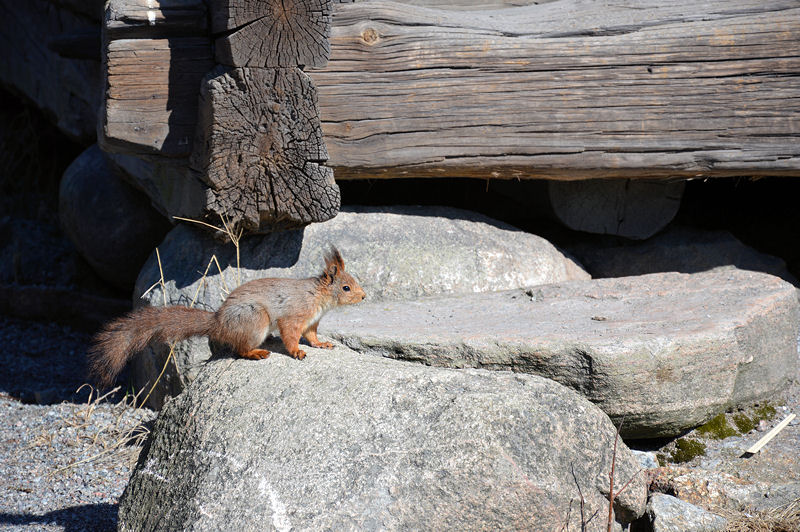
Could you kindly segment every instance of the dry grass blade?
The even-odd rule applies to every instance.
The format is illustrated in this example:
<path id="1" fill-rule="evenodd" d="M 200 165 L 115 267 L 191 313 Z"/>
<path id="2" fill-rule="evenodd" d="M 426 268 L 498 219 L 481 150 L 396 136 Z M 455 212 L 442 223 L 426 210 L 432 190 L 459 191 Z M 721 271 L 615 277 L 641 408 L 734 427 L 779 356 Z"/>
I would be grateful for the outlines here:
<path id="1" fill-rule="evenodd" d="M 225 233 L 227 231 L 223 228 L 221 228 L 200 220 L 175 216 L 174 215 L 172 219 L 184 221 L 197 224 L 213 229 L 219 232 Z"/>
<path id="2" fill-rule="evenodd" d="M 618 441 L 621 428 L 625 420 L 625 416 L 623 416 L 618 427 L 617 426 L 613 447 L 611 469 L 609 475 L 609 483 L 607 528 L 608 532 L 612 531 L 614 513 L 613 510 L 613 504 L 616 498 L 626 490 L 632 482 L 644 469 L 639 469 L 623 486 L 619 491 L 615 492 L 614 489 L 614 481 L 616 461 Z"/>
<path id="3" fill-rule="evenodd" d="M 200 290 L 205 286 L 207 280 L 207 276 L 212 264 L 216 264 L 219 273 L 220 281 L 220 290 L 226 295 L 230 293 L 230 290 L 224 276 L 224 273 L 215 254 L 213 254 L 201 276 L 200 282 L 196 290 L 190 306 L 194 305 L 199 295 Z"/>
<path id="4" fill-rule="evenodd" d="M 800 528 L 800 498 L 784 506 L 768 510 L 745 512 L 736 512 L 726 511 L 716 512 L 729 520 L 724 532 L 797 532 Z"/>
<path id="5" fill-rule="evenodd" d="M 138 395 L 126 395 L 123 400 L 115 404 L 111 404 L 111 413 L 118 409 L 113 423 L 106 425 L 101 425 L 93 436 L 79 436 L 74 446 L 81 448 L 88 446 L 89 449 L 99 448 L 99 450 L 82 459 L 74 461 L 49 473 L 51 477 L 82 464 L 96 461 L 117 452 L 129 450 L 136 455 L 149 431 L 143 422 L 138 422 L 127 428 L 123 427 L 125 414 L 133 412 L 137 408 Z M 106 403 L 109 396 L 121 389 L 117 387 L 101 396 L 91 385 L 84 384 L 79 389 L 89 386 L 90 392 L 86 405 L 82 409 L 74 411 L 74 420 L 62 419 L 65 423 L 75 428 L 84 429 L 95 423 L 92 418 L 101 404 Z M 85 440 L 89 439 L 87 444 L 82 445 L 80 440 Z"/>
<path id="6" fill-rule="evenodd" d="M 227 234 L 234 246 L 236 251 L 237 273 L 237 286 L 241 286 L 240 252 L 240 247 L 239 243 L 243 232 L 242 228 L 234 235 L 232 228 L 229 224 L 224 215 L 221 218 Z"/>
<path id="7" fill-rule="evenodd" d="M 216 263 L 218 269 L 223 283 L 225 283 L 223 273 L 218 261 L 216 255 L 212 255 L 201 277 L 201 281 L 196 290 L 189 307 L 193 308 L 197 301 L 201 288 L 205 285 L 208 272 L 211 266 L 212 262 Z M 169 345 L 169 352 L 159 374 L 153 383 L 141 404 L 146 404 L 158 384 L 163 376 L 170 362 L 174 356 L 175 342 Z M 154 284 L 160 284 L 162 287 L 162 292 L 164 299 L 164 306 L 167 306 L 166 295 L 165 280 L 160 255 L 157 247 L 156 254 L 159 267 L 160 277 L 159 281 Z M 237 249 L 237 261 L 238 259 L 238 238 L 233 242 Z M 202 222 L 197 222 L 206 225 Z M 227 283 L 224 287 L 227 288 Z"/>
<path id="8" fill-rule="evenodd" d="M 221 289 L 224 293 L 229 294 L 231 290 L 228 286 L 225 280 L 223 271 L 217 259 L 216 255 L 212 255 L 212 259 L 215 263 L 217 267 L 220 277 L 222 285 Z"/>
<path id="9" fill-rule="evenodd" d="M 220 218 L 224 227 L 219 227 L 200 220 L 188 218 L 173 216 L 173 219 L 189 222 L 204 226 L 225 234 L 233 244 L 235 248 L 236 256 L 237 286 L 241 285 L 240 246 L 240 240 L 244 230 L 241 228 L 236 232 L 224 215 Z M 217 262 L 218 268 L 222 271 Z"/>
<path id="10" fill-rule="evenodd" d="M 160 256 L 159 248 L 157 246 L 155 249 L 159 269 L 160 277 L 159 283 L 160 283 L 162 290 L 163 305 L 166 307 L 168 305 L 166 297 L 166 291 L 165 278 L 163 270 L 162 262 Z"/>
<path id="11" fill-rule="evenodd" d="M 172 359 L 174 354 L 174 343 L 170 345 L 170 350 L 162 367 L 161 371 L 143 400 L 141 404 L 147 404 L 147 402 L 165 372 L 167 367 Z M 165 307 L 167 306 L 166 291 L 165 279 L 160 254 L 158 248 L 156 248 L 156 255 L 158 263 L 160 275 L 159 283 L 161 284 L 162 290 L 163 302 Z M 192 304 L 194 304 L 193 300 Z"/>
<path id="12" fill-rule="evenodd" d="M 151 285 L 140 297 L 141 298 L 143 298 L 149 293 L 157 286 L 159 286 L 160 282 L 158 281 L 157 281 Z"/>

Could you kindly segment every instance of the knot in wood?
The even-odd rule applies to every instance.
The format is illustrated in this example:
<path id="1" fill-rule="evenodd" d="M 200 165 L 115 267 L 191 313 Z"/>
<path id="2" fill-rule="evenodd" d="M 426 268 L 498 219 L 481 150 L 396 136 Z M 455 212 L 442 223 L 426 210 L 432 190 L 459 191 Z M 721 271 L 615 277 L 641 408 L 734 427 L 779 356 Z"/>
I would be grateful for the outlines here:
<path id="1" fill-rule="evenodd" d="M 379 33 L 373 28 L 366 28 L 361 35 L 363 41 L 367 44 L 374 44 L 379 38 Z"/>

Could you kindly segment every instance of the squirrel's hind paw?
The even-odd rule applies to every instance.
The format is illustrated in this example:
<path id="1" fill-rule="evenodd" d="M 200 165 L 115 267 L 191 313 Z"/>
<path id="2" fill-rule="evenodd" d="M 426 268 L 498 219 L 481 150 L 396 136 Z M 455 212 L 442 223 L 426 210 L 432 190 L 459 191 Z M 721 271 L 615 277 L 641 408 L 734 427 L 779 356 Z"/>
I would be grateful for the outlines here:
<path id="1" fill-rule="evenodd" d="M 264 349 L 253 349 L 239 355 L 245 358 L 253 360 L 258 360 L 265 359 L 269 357 L 270 352 Z"/>
<path id="2" fill-rule="evenodd" d="M 334 347 L 333 343 L 327 342 L 317 342 L 313 343 L 309 342 L 311 346 L 317 348 L 329 349 L 333 349 Z"/>

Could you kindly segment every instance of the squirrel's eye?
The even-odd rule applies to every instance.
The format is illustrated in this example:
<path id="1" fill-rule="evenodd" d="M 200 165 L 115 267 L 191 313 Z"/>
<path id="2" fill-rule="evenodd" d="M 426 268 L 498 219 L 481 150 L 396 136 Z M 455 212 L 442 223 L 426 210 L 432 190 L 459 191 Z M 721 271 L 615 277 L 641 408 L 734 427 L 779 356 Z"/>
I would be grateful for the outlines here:
<path id="1" fill-rule="evenodd" d="M 343 288 L 343 291 L 348 292 L 350 291 L 350 287 L 347 285 L 345 285 L 341 288 Z"/>

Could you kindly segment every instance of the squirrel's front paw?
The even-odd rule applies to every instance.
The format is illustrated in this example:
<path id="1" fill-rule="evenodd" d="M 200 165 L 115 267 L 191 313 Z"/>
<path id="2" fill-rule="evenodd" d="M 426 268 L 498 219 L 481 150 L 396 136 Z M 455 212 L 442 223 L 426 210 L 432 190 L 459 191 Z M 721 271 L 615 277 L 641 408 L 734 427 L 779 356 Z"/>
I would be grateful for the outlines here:
<path id="1" fill-rule="evenodd" d="M 299 360 L 303 360 L 305 358 L 306 354 L 303 350 L 297 349 L 297 350 L 289 354 L 294 358 Z"/>

